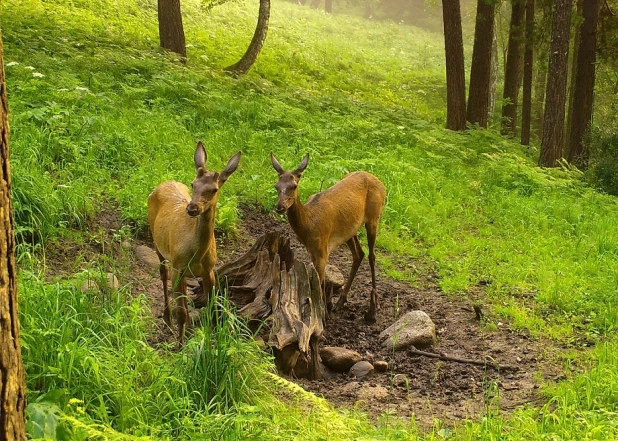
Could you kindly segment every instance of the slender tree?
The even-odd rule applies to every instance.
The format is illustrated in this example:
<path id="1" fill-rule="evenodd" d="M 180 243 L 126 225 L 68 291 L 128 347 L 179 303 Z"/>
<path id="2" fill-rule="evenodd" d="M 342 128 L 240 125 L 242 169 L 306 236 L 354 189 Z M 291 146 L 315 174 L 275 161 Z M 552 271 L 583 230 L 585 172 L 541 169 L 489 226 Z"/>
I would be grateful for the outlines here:
<path id="1" fill-rule="evenodd" d="M 512 133 L 513 137 L 517 135 L 517 109 L 520 85 L 522 58 L 523 33 L 524 29 L 525 0 L 511 0 L 512 9 L 509 32 L 508 49 L 505 72 L 502 115 L 502 134 Z"/>
<path id="2" fill-rule="evenodd" d="M 491 61 L 491 52 L 494 29 L 494 24 L 495 6 L 492 0 L 478 0 L 473 51 L 468 100 L 467 115 L 468 122 L 486 128 L 488 120 L 489 88 L 490 83 Z"/>
<path id="3" fill-rule="evenodd" d="M 236 63 L 224 69 L 236 75 L 242 75 L 248 72 L 256 61 L 264 43 L 267 34 L 270 14 L 270 0 L 260 0 L 258 16 L 258 20 L 253 37 L 247 50 L 241 59 Z"/>
<path id="4" fill-rule="evenodd" d="M 447 128 L 453 130 L 464 130 L 466 121 L 465 81 L 464 58 L 460 4 L 459 0 L 442 0 L 444 29 L 446 64 L 447 90 Z"/>
<path id="5" fill-rule="evenodd" d="M 533 64 L 534 54 L 533 50 L 534 44 L 534 18 L 535 0 L 527 0 L 525 11 L 525 44 L 524 55 L 523 78 L 522 118 L 521 139 L 521 145 L 530 145 L 530 131 L 531 119 L 532 97 Z"/>
<path id="6" fill-rule="evenodd" d="M 547 81 L 542 142 L 539 160 L 539 166 L 554 167 L 562 156 L 562 152 L 564 137 L 564 127 L 566 96 L 570 31 L 572 0 L 556 0 L 552 20 L 552 37 L 548 70 L 551 74 L 551 81 Z"/>
<path id="7" fill-rule="evenodd" d="M 325 0 L 325 12 L 328 13 L 332 13 L 332 8 L 333 0 Z"/>
<path id="8" fill-rule="evenodd" d="M 17 278 L 14 255 L 15 248 L 9 157 L 9 137 L 7 95 L 3 61 L 3 53 L 2 40 L 0 35 L 0 440 L 26 440 L 25 425 L 25 392 L 24 373 L 21 355 L 19 335 L 18 309 L 16 279 Z"/>
<path id="9" fill-rule="evenodd" d="M 158 18 L 159 28 L 160 46 L 165 49 L 180 55 L 183 62 L 186 60 L 186 45 L 180 5 L 180 0 L 158 0 Z"/>
<path id="10" fill-rule="evenodd" d="M 577 59 L 573 61 L 577 65 L 574 83 L 574 88 L 572 108 L 570 122 L 568 160 L 580 167 L 586 167 L 588 160 L 588 152 L 584 147 L 584 138 L 589 130 L 592 119 L 594 90 L 596 71 L 595 67 L 599 13 L 601 5 L 601 0 L 586 0 L 583 5 L 582 13 L 584 20 L 580 29 L 578 53 Z"/>
<path id="11" fill-rule="evenodd" d="M 488 121 L 491 121 L 495 110 L 497 95 L 497 89 L 499 70 L 498 43 L 498 24 L 496 19 L 494 22 L 494 30 L 492 43 L 490 76 L 488 110 Z"/>

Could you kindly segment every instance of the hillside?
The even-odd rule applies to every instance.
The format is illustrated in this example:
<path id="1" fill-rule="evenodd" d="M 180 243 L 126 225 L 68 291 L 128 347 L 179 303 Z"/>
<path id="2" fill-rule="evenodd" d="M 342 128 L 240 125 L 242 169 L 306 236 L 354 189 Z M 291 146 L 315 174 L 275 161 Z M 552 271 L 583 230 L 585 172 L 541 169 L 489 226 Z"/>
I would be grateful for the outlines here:
<path id="1" fill-rule="evenodd" d="M 501 326 L 557 347 L 552 363 L 564 365 L 565 381 L 547 385 L 541 407 L 521 406 L 506 416 L 487 408 L 485 418 L 463 422 L 445 432 L 440 424 L 421 436 L 432 440 L 454 432 L 458 439 L 608 439 L 615 435 L 616 342 L 613 332 L 618 322 L 618 206 L 614 197 L 603 195 L 585 185 L 576 171 L 535 168 L 536 148 L 525 149 L 490 130 L 457 134 L 443 130 L 445 93 L 442 37 L 413 27 L 322 13 L 285 2 L 274 4 L 267 43 L 254 69 L 244 78 L 234 80 L 219 70 L 240 57 L 252 35 L 257 5 L 242 0 L 203 11 L 199 1 L 182 1 L 189 50 L 186 68 L 157 50 L 156 2 L 141 0 L 84 0 L 76 1 L 4 0 L 1 15 L 9 96 L 14 200 L 20 250 L 23 342 L 30 402 L 47 393 L 77 438 L 90 430 L 167 439 L 205 437 L 272 439 L 417 439 L 414 421 L 401 426 L 383 422 L 374 428 L 366 417 L 338 410 L 284 382 L 264 388 L 261 373 L 272 370 L 270 362 L 238 333 L 225 341 L 233 370 L 217 365 L 229 389 L 192 394 L 190 386 L 201 381 L 190 360 L 211 357 L 198 342 L 219 337 L 200 332 L 182 355 L 147 345 L 151 323 L 147 297 L 130 295 L 139 289 L 129 284 L 115 297 L 92 299 L 75 289 L 72 279 L 87 278 L 86 271 L 128 271 L 131 262 L 114 262 L 102 244 L 101 256 L 77 255 L 63 266 L 76 277 L 56 277 L 45 255 L 59 255 L 64 243 L 102 243 L 109 231 L 92 231 L 98 215 L 111 207 L 120 211 L 123 223 L 112 235 L 117 242 L 146 235 L 146 198 L 157 183 L 170 178 L 188 183 L 193 177 L 192 155 L 197 140 L 205 141 L 211 166 L 219 170 L 234 151 L 243 150 L 242 165 L 223 190 L 218 211 L 218 230 L 232 236 L 242 225 L 240 206 L 257 205 L 270 211 L 275 201 L 275 177 L 268 155 L 272 150 L 288 168 L 309 151 L 312 158 L 301 187 L 302 199 L 335 183 L 349 171 L 365 169 L 379 177 L 388 188 L 388 200 L 378 240 L 380 272 L 422 290 L 426 274 L 435 274 L 438 294 L 454 301 L 481 302 L 487 312 L 484 333 L 500 332 Z M 248 351 L 252 365 L 234 363 L 234 351 Z M 80 318 L 69 323 L 62 319 L 70 312 Z M 402 270 L 401 261 L 415 264 Z"/>

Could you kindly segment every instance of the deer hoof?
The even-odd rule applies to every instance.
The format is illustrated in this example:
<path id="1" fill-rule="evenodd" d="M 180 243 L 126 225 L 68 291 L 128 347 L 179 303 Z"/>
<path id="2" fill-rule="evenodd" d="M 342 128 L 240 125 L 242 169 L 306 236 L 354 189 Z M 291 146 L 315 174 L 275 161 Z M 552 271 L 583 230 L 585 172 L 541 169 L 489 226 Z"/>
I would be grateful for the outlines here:
<path id="1" fill-rule="evenodd" d="M 365 322 L 369 324 L 373 324 L 376 323 L 376 314 L 375 310 L 370 310 L 366 312 L 364 316 Z"/>
<path id="2" fill-rule="evenodd" d="M 338 311 L 342 310 L 347 300 L 345 297 L 341 296 L 340 295 L 339 299 L 333 308 L 333 311 Z"/>

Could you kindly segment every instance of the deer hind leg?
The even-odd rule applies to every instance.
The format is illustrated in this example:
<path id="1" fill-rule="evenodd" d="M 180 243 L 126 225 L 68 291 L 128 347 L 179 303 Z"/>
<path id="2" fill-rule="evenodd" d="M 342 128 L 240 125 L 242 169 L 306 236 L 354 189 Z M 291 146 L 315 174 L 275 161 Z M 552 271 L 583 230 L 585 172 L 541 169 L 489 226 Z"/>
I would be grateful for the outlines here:
<path id="1" fill-rule="evenodd" d="M 340 310 L 347 301 L 347 297 L 354 279 L 362 261 L 364 257 L 364 253 L 357 234 L 350 239 L 346 242 L 352 254 L 353 261 L 349 276 L 345 286 L 341 295 L 340 296 L 336 306 L 336 309 Z"/>
<path id="2" fill-rule="evenodd" d="M 169 302 L 168 281 L 168 270 L 167 266 L 164 258 L 157 249 L 157 254 L 159 258 L 160 262 L 159 270 L 160 272 L 160 277 L 163 285 L 164 301 L 164 305 L 163 318 L 165 323 L 169 326 L 171 326 L 171 307 Z"/>
<path id="3" fill-rule="evenodd" d="M 184 274 L 175 269 L 172 269 L 173 295 L 176 301 L 176 318 L 178 330 L 178 341 L 180 346 L 184 345 L 185 328 L 188 317 L 188 305 L 186 293 L 186 282 L 184 276 Z"/>
<path id="4" fill-rule="evenodd" d="M 372 279 L 372 288 L 369 309 L 365 315 L 365 320 L 370 323 L 375 323 L 376 319 L 376 312 L 379 307 L 379 302 L 376 287 L 375 264 L 375 253 L 374 251 L 378 225 L 377 222 L 369 222 L 365 225 L 367 233 L 369 253 L 369 261 Z"/>

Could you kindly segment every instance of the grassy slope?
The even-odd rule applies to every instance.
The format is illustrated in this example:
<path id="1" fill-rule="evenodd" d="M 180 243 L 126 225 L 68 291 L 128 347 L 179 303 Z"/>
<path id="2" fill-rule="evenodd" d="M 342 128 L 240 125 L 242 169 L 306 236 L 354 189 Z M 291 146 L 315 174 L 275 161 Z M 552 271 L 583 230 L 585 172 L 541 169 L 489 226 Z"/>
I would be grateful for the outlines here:
<path id="1" fill-rule="evenodd" d="M 560 171 L 545 172 L 532 167 L 534 154 L 489 132 L 450 133 L 442 129 L 444 88 L 442 45 L 438 36 L 408 27 L 322 14 L 285 3 L 275 5 L 267 46 L 249 77 L 233 81 L 217 71 L 241 55 L 252 33 L 255 6 L 244 2 L 226 5 L 206 15 L 195 1 L 183 1 L 189 46 L 189 67 L 181 68 L 156 52 L 155 4 L 146 2 L 4 0 L 2 16 L 6 63 L 19 62 L 7 67 L 11 112 L 15 202 L 20 235 L 41 234 L 45 239 L 57 236 L 59 227 L 79 224 L 104 201 L 117 201 L 125 216 L 143 229 L 146 197 L 155 184 L 168 177 L 188 182 L 192 177 L 191 157 L 196 138 L 206 142 L 212 167 L 217 169 L 240 147 L 244 154 L 241 168 L 226 185 L 219 213 L 220 227 L 233 230 L 239 200 L 272 205 L 274 176 L 267 158 L 272 149 L 289 168 L 308 150 L 313 156 L 301 187 L 305 196 L 332 184 L 347 172 L 363 167 L 383 179 L 389 192 L 380 245 L 394 252 L 423 259 L 439 268 L 441 288 L 450 293 L 463 293 L 483 280 L 497 313 L 509 317 L 514 325 L 570 343 L 610 335 L 617 321 L 618 208 L 615 199 L 600 195 L 583 186 L 575 173 Z M 613 429 L 615 369 L 614 343 L 601 343 L 586 374 L 551 391 L 557 398 L 555 411 L 521 410 L 510 423 L 515 438 L 537 433 L 559 433 L 566 438 L 580 437 L 581 432 L 601 438 Z M 471 435 L 499 433 L 505 423 L 495 416 L 463 429 Z M 574 395 L 575 386 L 583 385 L 587 394 Z M 416 277 L 391 271 L 404 279 Z"/>

